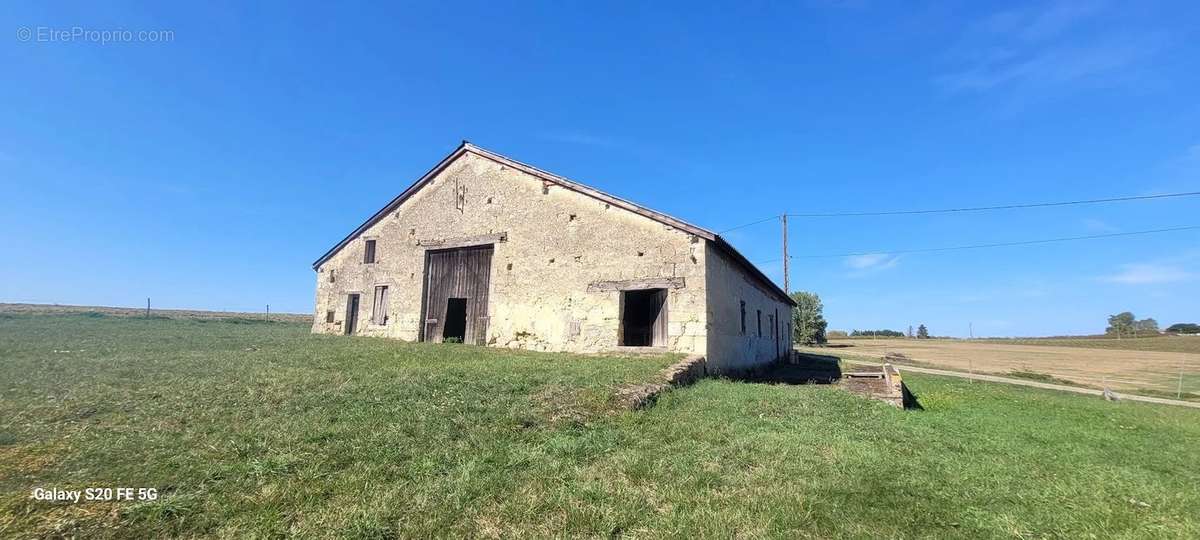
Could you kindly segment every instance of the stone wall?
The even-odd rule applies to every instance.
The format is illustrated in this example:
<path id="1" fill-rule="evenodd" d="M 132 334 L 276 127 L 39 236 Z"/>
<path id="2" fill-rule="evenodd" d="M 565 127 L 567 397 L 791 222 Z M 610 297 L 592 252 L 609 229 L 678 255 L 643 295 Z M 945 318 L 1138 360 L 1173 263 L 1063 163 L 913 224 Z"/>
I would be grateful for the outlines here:
<path id="1" fill-rule="evenodd" d="M 488 345 L 551 351 L 597 352 L 617 348 L 620 292 L 588 287 L 596 282 L 650 278 L 681 278 L 682 286 L 668 290 L 668 350 L 704 354 L 709 342 L 706 335 L 706 241 L 688 233 L 467 151 L 399 206 L 318 267 L 314 332 L 340 333 L 346 317 L 346 294 L 354 292 L 361 294 L 357 334 L 416 340 L 420 331 L 425 249 L 439 247 L 438 243 L 503 233 L 506 239 L 495 243 L 490 279 L 490 321 L 486 336 Z M 375 285 L 389 285 L 388 324 L 371 324 L 372 298 Z M 377 263 L 363 264 L 364 239 L 376 239 Z M 326 311 L 334 311 L 334 323 L 326 323 Z"/>
<path id="2" fill-rule="evenodd" d="M 776 361 L 786 359 L 791 348 L 790 316 L 791 306 L 746 272 L 719 249 L 709 243 L 705 258 L 708 283 L 707 300 L 707 344 L 708 370 L 718 373 L 738 373 L 764 366 Z M 745 307 L 745 332 L 742 331 L 742 301 Z M 759 322 L 761 312 L 761 335 Z"/>

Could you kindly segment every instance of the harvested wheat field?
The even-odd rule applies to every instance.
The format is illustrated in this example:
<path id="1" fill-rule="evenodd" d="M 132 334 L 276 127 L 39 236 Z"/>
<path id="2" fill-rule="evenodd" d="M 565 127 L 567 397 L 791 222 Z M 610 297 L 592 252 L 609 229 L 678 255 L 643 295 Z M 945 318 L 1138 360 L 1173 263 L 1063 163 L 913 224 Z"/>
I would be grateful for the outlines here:
<path id="1" fill-rule="evenodd" d="M 927 365 L 952 369 L 1013 376 L 1094 387 L 1108 386 L 1123 392 L 1176 397 L 1181 366 L 1184 372 L 1184 398 L 1200 398 L 1200 354 L 1193 353 L 1088 347 L 1013 344 L 978 341 L 942 339 L 921 340 L 909 339 L 852 339 L 830 341 L 827 348 L 800 348 L 800 350 L 819 354 L 833 348 L 841 355 L 877 360 L 891 353 L 893 363 L 902 364 Z"/>

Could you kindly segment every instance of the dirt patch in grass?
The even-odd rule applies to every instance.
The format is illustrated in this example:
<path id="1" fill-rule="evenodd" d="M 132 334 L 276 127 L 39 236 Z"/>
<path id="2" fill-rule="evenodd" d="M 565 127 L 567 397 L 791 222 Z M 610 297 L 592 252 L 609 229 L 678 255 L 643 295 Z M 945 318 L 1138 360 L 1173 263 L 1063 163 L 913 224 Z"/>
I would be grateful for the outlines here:
<path id="1" fill-rule="evenodd" d="M 1015 370 L 1003 374 L 1004 376 L 1052 384 L 1056 384 L 1068 386 L 1084 387 L 1085 386 L 1073 381 L 1055 377 L 1047 374 L 1024 370 Z"/>

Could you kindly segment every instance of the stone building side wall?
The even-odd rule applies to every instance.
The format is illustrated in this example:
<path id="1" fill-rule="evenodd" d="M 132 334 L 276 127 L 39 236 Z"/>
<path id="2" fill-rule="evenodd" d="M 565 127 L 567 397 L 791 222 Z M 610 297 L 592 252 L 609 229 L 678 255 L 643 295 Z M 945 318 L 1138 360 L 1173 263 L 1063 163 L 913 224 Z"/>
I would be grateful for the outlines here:
<path id="1" fill-rule="evenodd" d="M 706 255 L 707 297 L 707 348 L 708 370 L 718 373 L 731 373 L 757 368 L 785 357 L 791 346 L 789 327 L 791 307 L 776 295 L 769 292 L 760 282 L 749 275 L 717 248 L 709 244 Z M 774 332 L 780 333 L 778 343 L 771 327 L 772 318 L 778 313 L 777 326 Z M 745 301 L 745 333 L 742 332 L 741 302 Z M 759 334 L 758 315 L 761 311 L 761 338 Z"/>
<path id="2" fill-rule="evenodd" d="M 341 333 L 346 316 L 346 295 L 352 291 L 362 294 L 357 334 L 416 340 L 419 334 L 426 242 L 505 233 L 508 240 L 495 243 L 490 276 L 488 345 L 551 351 L 593 352 L 611 350 L 618 345 L 619 291 L 589 292 L 588 285 L 597 281 L 681 277 L 685 286 L 668 292 L 668 349 L 704 355 L 706 345 L 705 240 L 469 152 L 444 168 L 431 182 L 344 247 L 318 268 L 313 332 Z M 374 286 L 389 286 L 388 322 L 384 326 L 370 323 Z M 377 263 L 363 264 L 364 239 L 377 239 Z M 334 323 L 326 324 L 326 311 L 334 311 Z"/>

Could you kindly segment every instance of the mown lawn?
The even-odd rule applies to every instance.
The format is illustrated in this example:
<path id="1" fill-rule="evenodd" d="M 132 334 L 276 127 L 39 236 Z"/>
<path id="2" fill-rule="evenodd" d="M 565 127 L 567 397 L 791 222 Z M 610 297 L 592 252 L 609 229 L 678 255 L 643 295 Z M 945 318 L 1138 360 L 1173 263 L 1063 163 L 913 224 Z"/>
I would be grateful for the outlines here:
<path id="1" fill-rule="evenodd" d="M 1193 410 L 1100 400 L 1023 388 L 905 375 L 926 410 L 900 411 L 823 386 L 785 387 L 716 380 L 668 393 L 649 411 L 617 412 L 607 399 L 615 386 L 651 377 L 671 359 L 592 357 L 309 335 L 303 325 L 246 321 L 149 320 L 85 315 L 0 315 L 0 537 L 292 536 L 381 538 L 446 536 L 893 537 L 1200 537 L 1200 414 Z M 30 499 L 34 488 L 155 487 L 164 495 L 156 502 L 54 504 Z"/>

